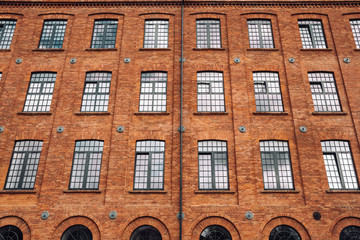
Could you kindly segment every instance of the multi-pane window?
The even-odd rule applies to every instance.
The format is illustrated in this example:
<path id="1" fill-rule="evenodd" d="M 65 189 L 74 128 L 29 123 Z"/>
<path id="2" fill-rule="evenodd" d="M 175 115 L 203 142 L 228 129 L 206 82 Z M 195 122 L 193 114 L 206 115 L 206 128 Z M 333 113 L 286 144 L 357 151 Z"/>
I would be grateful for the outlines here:
<path id="1" fill-rule="evenodd" d="M 0 19 L 0 49 L 9 49 L 10 47 L 14 32 L 16 24 L 16 20 L 6 20 L 2 19 L 1 21 Z"/>
<path id="2" fill-rule="evenodd" d="M 256 107 L 256 111 L 261 112 L 283 112 L 283 106 L 280 86 L 278 73 L 272 72 L 253 72 L 253 76 L 255 95 Z"/>
<path id="3" fill-rule="evenodd" d="M 225 101 L 224 96 L 223 77 L 223 73 L 219 72 L 197 72 L 197 96 L 198 112 L 225 112 Z"/>
<path id="4" fill-rule="evenodd" d="M 41 49 L 57 49 L 62 48 L 65 33 L 67 22 L 67 20 L 45 20 L 44 23 L 41 37 L 39 45 L 40 50 Z"/>
<path id="5" fill-rule="evenodd" d="M 24 140 L 22 141 L 16 141 L 15 144 L 11 161 L 5 185 L 5 189 L 33 189 L 34 187 L 40 156 L 41 150 L 43 145 L 43 141 L 29 140 Z"/>
<path id="6" fill-rule="evenodd" d="M 331 189 L 358 189 L 358 182 L 353 162 L 350 146 L 348 141 L 331 140 L 329 141 L 322 141 L 321 143 L 326 172 L 330 190 Z"/>
<path id="7" fill-rule="evenodd" d="M 71 176 L 70 181 L 69 189 L 99 189 L 99 182 L 101 166 L 103 149 L 104 142 L 96 140 L 82 140 L 80 141 L 76 141 L 75 146 L 73 161 Z"/>
<path id="8" fill-rule="evenodd" d="M 220 20 L 216 19 L 202 19 L 196 21 L 196 30 L 197 44 L 197 48 L 221 48 L 221 41 L 220 24 Z"/>
<path id="9" fill-rule="evenodd" d="M 356 46 L 356 48 L 360 49 L 360 19 L 353 19 L 355 20 L 350 20 L 350 24 L 352 29 L 353 34 Z"/>
<path id="10" fill-rule="evenodd" d="M 107 112 L 108 108 L 109 97 L 111 78 L 111 72 L 90 72 L 86 74 L 85 84 L 81 108 L 81 112 Z"/>
<path id="11" fill-rule="evenodd" d="M 272 31 L 271 21 L 270 20 L 260 19 L 255 19 L 251 20 L 247 20 L 249 36 L 250 48 L 274 48 L 273 36 Z"/>
<path id="12" fill-rule="evenodd" d="M 166 107 L 167 77 L 167 72 L 145 72 L 141 74 L 141 86 L 140 93 L 139 112 L 162 112 L 166 111 Z"/>
<path id="13" fill-rule="evenodd" d="M 144 48 L 168 48 L 168 35 L 169 21 L 167 20 L 146 20 L 145 23 L 144 44 Z"/>
<path id="14" fill-rule="evenodd" d="M 43 72 L 45 73 L 32 73 L 27 94 L 26 99 L 23 110 L 25 112 L 49 112 L 50 110 L 52 98 L 56 77 L 56 73 Z"/>
<path id="15" fill-rule="evenodd" d="M 321 20 L 299 20 L 298 22 L 302 44 L 304 49 L 309 49 L 313 48 L 318 49 L 323 49 L 327 48 Z"/>
<path id="16" fill-rule="evenodd" d="M 91 48 L 114 48 L 115 46 L 118 21 L 109 19 L 110 20 L 95 20 L 92 41 Z"/>
<path id="17" fill-rule="evenodd" d="M 134 179 L 134 189 L 139 190 L 160 190 L 164 188 L 164 165 L 165 145 L 165 141 L 147 140 L 142 141 L 137 141 L 136 144 L 135 174 Z"/>
<path id="18" fill-rule="evenodd" d="M 260 141 L 260 147 L 262 167 L 263 171 L 264 189 L 294 189 L 293 182 L 291 163 L 290 159 L 288 146 L 288 142 L 284 141 L 269 140 L 267 141 Z"/>
<path id="19" fill-rule="evenodd" d="M 228 174 L 227 144 L 227 141 L 219 141 L 212 140 L 208 141 L 198 141 L 198 147 L 199 187 L 200 190 L 224 190 L 229 189 Z"/>
<path id="20" fill-rule="evenodd" d="M 318 112 L 337 112 L 342 111 L 337 91 L 337 89 L 333 74 L 334 73 L 320 72 L 313 73 L 308 73 L 308 77 L 309 79 L 313 102 L 315 111 Z"/>

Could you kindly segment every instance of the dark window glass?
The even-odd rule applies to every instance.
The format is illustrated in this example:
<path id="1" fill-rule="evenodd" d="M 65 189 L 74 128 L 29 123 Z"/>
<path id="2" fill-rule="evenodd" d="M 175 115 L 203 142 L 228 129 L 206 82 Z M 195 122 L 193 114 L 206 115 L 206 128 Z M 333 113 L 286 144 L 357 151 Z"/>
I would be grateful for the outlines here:
<path id="1" fill-rule="evenodd" d="M 167 77 L 167 73 L 163 72 L 146 72 L 141 74 L 141 84 L 140 95 L 139 112 L 166 112 Z"/>
<path id="2" fill-rule="evenodd" d="M 249 36 L 250 48 L 274 48 L 272 29 L 270 20 L 260 19 L 256 19 L 252 20 L 247 20 Z"/>
<path id="3" fill-rule="evenodd" d="M 197 72 L 197 94 L 198 112 L 225 112 L 225 101 L 224 96 L 223 77 L 223 73 L 219 72 Z"/>
<path id="4" fill-rule="evenodd" d="M 40 156 L 41 150 L 43 145 L 43 141 L 27 140 L 17 141 L 16 140 L 11 161 L 9 169 L 5 186 L 5 189 L 33 189 L 34 187 Z"/>
<path id="5" fill-rule="evenodd" d="M 21 231 L 18 227 L 11 225 L 7 225 L 0 228 L 0 239 L 3 240 L 23 240 L 23 235 Z"/>
<path id="6" fill-rule="evenodd" d="M 197 48 L 221 48 L 221 41 L 220 24 L 220 20 L 214 19 L 205 19 L 203 20 L 198 20 L 197 19 L 196 24 Z"/>
<path id="7" fill-rule="evenodd" d="M 326 171 L 327 176 L 330 189 L 358 189 L 358 183 L 351 152 L 349 142 L 345 141 L 339 141 L 334 140 L 330 141 L 323 141 L 321 142 Z"/>
<path id="8" fill-rule="evenodd" d="M 108 110 L 109 94 L 110 90 L 111 76 L 113 74 L 106 72 L 91 72 L 86 74 L 86 77 L 84 90 L 81 109 L 81 112 L 107 112 Z"/>
<path id="9" fill-rule="evenodd" d="M 350 226 L 346 227 L 341 231 L 339 240 L 356 240 L 360 239 L 360 227 L 358 226 Z"/>
<path id="10" fill-rule="evenodd" d="M 100 175 L 101 165 L 103 149 L 103 141 L 91 140 L 85 140 L 81 141 L 76 141 L 75 146 L 74 156 L 71 176 L 69 189 L 98 189 L 99 185 L 99 181 Z"/>
<path id="11" fill-rule="evenodd" d="M 261 157 L 263 171 L 264 185 L 264 189 L 294 189 L 293 183 L 291 163 L 289 154 L 288 143 L 284 141 L 278 141 L 273 140 L 269 141 L 260 141 L 260 145 Z"/>
<path id="12" fill-rule="evenodd" d="M 356 48 L 360 49 L 360 19 L 353 19 L 355 20 L 350 20 L 350 22 L 354 38 L 356 46 Z"/>
<path id="13" fill-rule="evenodd" d="M 218 141 L 212 140 L 210 141 L 198 141 L 198 150 L 199 172 L 199 190 L 206 190 L 208 189 L 213 190 L 229 189 L 228 176 L 228 170 L 227 147 L 227 141 Z"/>
<path id="14" fill-rule="evenodd" d="M 138 227 L 132 234 L 129 240 L 162 240 L 162 237 L 159 231 L 155 228 L 151 226 L 147 225 L 145 225 Z"/>
<path id="15" fill-rule="evenodd" d="M 14 32 L 16 24 L 16 20 L 6 20 L 2 19 L 4 20 L 0 20 L 0 49 L 9 49 L 10 47 Z"/>
<path id="16" fill-rule="evenodd" d="M 140 190 L 138 189 L 150 190 L 159 189 L 163 189 L 164 167 L 165 143 L 164 141 L 148 140 L 144 141 L 136 141 L 136 159 L 135 166 L 134 189 Z"/>
<path id="17" fill-rule="evenodd" d="M 318 49 L 323 49 L 327 48 L 321 20 L 300 20 L 298 21 L 300 33 L 303 48 L 305 49 L 309 49 L 313 48 Z"/>
<path id="18" fill-rule="evenodd" d="M 285 240 L 283 239 L 290 240 L 301 240 L 301 238 L 297 231 L 291 227 L 290 227 L 286 225 L 279 225 L 272 230 L 269 237 L 269 240 Z"/>
<path id="19" fill-rule="evenodd" d="M 118 20 L 95 20 L 92 41 L 91 48 L 115 48 L 116 38 Z"/>
<path id="20" fill-rule="evenodd" d="M 91 231 L 86 227 L 82 225 L 76 225 L 69 227 L 63 234 L 60 240 L 91 240 L 93 239 Z"/>
<path id="21" fill-rule="evenodd" d="M 213 225 L 206 227 L 202 232 L 200 236 L 200 240 L 231 240 L 232 238 L 228 230 L 221 226 L 217 225 Z"/>
<path id="22" fill-rule="evenodd" d="M 145 23 L 144 45 L 144 48 L 168 48 L 168 35 L 169 21 L 167 20 L 146 20 Z"/>
<path id="23" fill-rule="evenodd" d="M 45 20 L 44 23 L 41 37 L 39 45 L 40 50 L 41 49 L 58 49 L 62 48 L 65 33 L 67 22 L 67 20 Z"/>
<path id="24" fill-rule="evenodd" d="M 31 77 L 24 107 L 23 112 L 49 112 L 50 110 L 52 98 L 56 77 L 57 73 L 48 73 L 32 73 Z"/>

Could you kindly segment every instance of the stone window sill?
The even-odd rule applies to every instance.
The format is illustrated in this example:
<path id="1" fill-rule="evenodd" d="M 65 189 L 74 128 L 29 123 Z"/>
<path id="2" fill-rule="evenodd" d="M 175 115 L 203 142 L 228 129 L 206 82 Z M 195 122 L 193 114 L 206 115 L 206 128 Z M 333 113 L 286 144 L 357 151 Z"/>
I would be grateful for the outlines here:
<path id="1" fill-rule="evenodd" d="M 115 48 L 89 48 L 84 51 L 117 51 L 117 49 Z"/>
<path id="2" fill-rule="evenodd" d="M 350 190 L 345 189 L 343 190 L 337 189 L 339 190 L 332 190 L 328 189 L 330 190 L 326 190 L 326 193 L 360 193 L 360 190 L 355 190 L 357 189 L 352 190 L 348 189 Z"/>
<path id="3" fill-rule="evenodd" d="M 347 113 L 345 112 L 312 112 L 312 115 L 347 115 Z"/>
<path id="4" fill-rule="evenodd" d="M 131 190 L 127 192 L 130 192 L 128 193 L 135 194 L 165 194 L 168 192 L 164 190 Z"/>
<path id="5" fill-rule="evenodd" d="M 197 190 L 196 189 L 195 194 L 235 194 L 235 191 L 227 190 Z"/>
<path id="6" fill-rule="evenodd" d="M 287 193 L 285 194 L 290 193 L 299 193 L 300 191 L 296 189 L 292 190 L 282 190 L 271 189 L 267 190 L 262 190 L 259 192 L 264 193 Z"/>
<path id="7" fill-rule="evenodd" d="M 279 49 L 277 48 L 248 48 L 247 51 L 279 51 Z"/>
<path id="8" fill-rule="evenodd" d="M 75 115 L 80 116 L 96 115 L 111 115 L 111 113 L 109 112 L 78 112 L 74 113 Z"/>
<path id="9" fill-rule="evenodd" d="M 324 49 L 316 48 L 302 49 L 304 48 L 300 49 L 300 51 L 311 51 L 309 52 L 314 51 L 316 52 L 317 51 L 332 51 L 332 49 L 326 48 Z"/>
<path id="10" fill-rule="evenodd" d="M 360 51 L 360 49 L 354 49 L 354 51 Z"/>
<path id="11" fill-rule="evenodd" d="M 0 52 L 11 52 L 11 49 L 0 49 Z"/>
<path id="12" fill-rule="evenodd" d="M 225 48 L 193 48 L 194 51 L 225 51 Z"/>
<path id="13" fill-rule="evenodd" d="M 167 112 L 135 112 L 134 115 L 168 115 L 171 113 Z"/>
<path id="14" fill-rule="evenodd" d="M 34 194 L 36 193 L 36 189 L 24 190 L 14 190 L 10 189 L 12 190 L 0 190 L 0 194 Z"/>
<path id="15" fill-rule="evenodd" d="M 171 51 L 171 49 L 169 48 L 140 48 L 139 51 Z"/>
<path id="16" fill-rule="evenodd" d="M 194 115 L 227 115 L 230 113 L 226 112 L 194 112 Z"/>
<path id="17" fill-rule="evenodd" d="M 253 112 L 253 115 L 288 115 L 288 112 Z"/>
<path id="18" fill-rule="evenodd" d="M 50 112 L 18 112 L 17 115 L 27 115 L 31 116 L 38 115 L 52 115 L 52 113 Z"/>
<path id="19" fill-rule="evenodd" d="M 62 52 L 66 50 L 61 48 L 62 49 L 50 49 L 52 48 L 47 49 L 45 48 L 41 49 L 37 48 L 39 49 L 33 49 L 33 51 L 45 52 L 49 51 L 47 52 Z"/>
<path id="20" fill-rule="evenodd" d="M 102 191 L 103 190 L 98 190 L 90 189 L 88 190 L 63 190 L 64 193 L 101 193 Z"/>

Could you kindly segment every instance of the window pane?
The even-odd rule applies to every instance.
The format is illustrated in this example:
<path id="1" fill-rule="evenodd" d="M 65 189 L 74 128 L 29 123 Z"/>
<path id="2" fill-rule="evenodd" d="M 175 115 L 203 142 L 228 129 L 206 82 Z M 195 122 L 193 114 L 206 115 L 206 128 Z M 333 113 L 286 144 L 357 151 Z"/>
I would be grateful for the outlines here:
<path id="1" fill-rule="evenodd" d="M 39 45 L 39 48 L 49 49 L 53 48 L 54 49 L 62 48 L 65 33 L 67 22 L 66 20 L 45 20 L 44 23 L 41 37 Z"/>
<path id="2" fill-rule="evenodd" d="M 299 27 L 302 44 L 304 49 L 313 48 L 319 49 L 323 49 L 327 48 L 321 20 L 298 20 Z"/>
<path id="3" fill-rule="evenodd" d="M 256 20 L 247 20 L 249 36 L 250 48 L 274 48 L 273 37 L 272 33 L 271 20 L 258 19 Z"/>
<path id="4" fill-rule="evenodd" d="M 225 112 L 224 88 L 223 87 L 223 74 L 219 72 L 198 72 L 197 75 L 198 92 L 197 94 L 198 112 Z"/>
<path id="5" fill-rule="evenodd" d="M 161 72 L 149 72 L 141 74 L 141 86 L 140 93 L 139 112 L 166 112 L 166 99 L 167 99 L 166 95 L 167 89 L 166 91 L 167 85 L 167 73 Z"/>
<path id="6" fill-rule="evenodd" d="M 117 28 L 118 21 L 116 20 L 95 20 L 92 41 L 91 48 L 115 48 L 115 47 Z"/>
<path id="7" fill-rule="evenodd" d="M 350 20 L 350 22 L 354 38 L 356 46 L 356 48 L 360 48 L 360 20 L 358 19 L 354 19 L 356 20 Z"/>
<path id="8" fill-rule="evenodd" d="M 168 20 L 146 20 L 145 23 L 144 45 L 144 48 L 168 48 L 168 24 L 169 26 Z"/>
<path id="9" fill-rule="evenodd" d="M 16 24 L 16 20 L 6 20 L 2 19 L 4 20 L 0 20 L 0 49 L 9 49 L 10 47 L 14 32 Z"/>
<path id="10" fill-rule="evenodd" d="M 209 19 L 205 20 L 197 20 L 196 23 L 197 44 L 197 48 L 221 48 L 221 41 L 220 24 L 220 20 L 212 19 Z"/>

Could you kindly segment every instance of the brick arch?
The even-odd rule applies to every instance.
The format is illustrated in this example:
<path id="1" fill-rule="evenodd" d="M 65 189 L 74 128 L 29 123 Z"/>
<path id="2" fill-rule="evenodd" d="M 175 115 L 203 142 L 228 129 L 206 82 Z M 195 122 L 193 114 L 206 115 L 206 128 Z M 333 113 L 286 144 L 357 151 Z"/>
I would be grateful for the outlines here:
<path id="1" fill-rule="evenodd" d="M 145 217 L 140 217 L 135 219 L 128 224 L 125 228 L 120 239 L 125 240 L 129 240 L 134 230 L 141 226 L 145 225 L 149 225 L 155 228 L 159 231 L 161 235 L 163 240 L 168 240 L 172 239 L 171 237 L 168 229 L 164 223 L 158 219 L 153 217 L 147 216 L 143 216 Z"/>
<path id="2" fill-rule="evenodd" d="M 18 227 L 21 231 L 23 235 L 23 240 L 30 240 L 31 238 L 31 231 L 30 227 L 25 220 L 19 217 L 15 216 L 7 216 L 0 218 L 0 228 L 7 225 L 12 225 Z"/>
<path id="3" fill-rule="evenodd" d="M 286 225 L 291 227 L 295 229 L 300 235 L 302 240 L 311 240 L 311 238 L 308 232 L 302 223 L 301 223 L 295 219 L 287 216 L 280 216 L 272 219 L 266 223 L 261 233 L 261 240 L 268 240 L 271 232 L 276 226 L 282 225 Z"/>
<path id="4" fill-rule="evenodd" d="M 200 235 L 203 230 L 207 227 L 211 225 L 219 225 L 225 228 L 230 234 L 232 238 L 232 240 L 241 240 L 240 235 L 237 229 L 232 222 L 227 219 L 223 217 L 215 216 L 210 216 L 203 219 L 196 224 L 191 234 L 191 239 L 195 240 L 200 238 Z"/>
<path id="5" fill-rule="evenodd" d="M 360 218 L 356 217 L 348 216 L 350 217 L 342 217 L 339 219 L 335 220 L 335 222 L 332 229 L 331 230 L 331 240 L 338 240 L 341 232 L 345 227 L 353 225 L 354 226 L 359 226 L 360 228 Z"/>
<path id="6" fill-rule="evenodd" d="M 59 223 L 55 230 L 53 234 L 53 238 L 51 239 L 61 239 L 62 236 L 65 231 L 70 227 L 74 225 L 82 225 L 86 227 L 91 231 L 93 238 L 93 240 L 100 240 L 101 236 L 99 228 L 97 223 L 93 220 L 87 217 L 83 216 L 73 216 L 66 219 Z"/>

